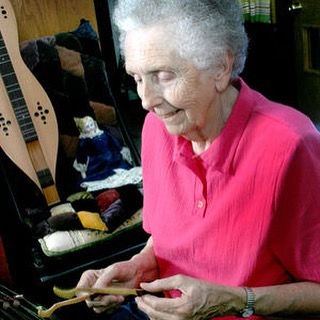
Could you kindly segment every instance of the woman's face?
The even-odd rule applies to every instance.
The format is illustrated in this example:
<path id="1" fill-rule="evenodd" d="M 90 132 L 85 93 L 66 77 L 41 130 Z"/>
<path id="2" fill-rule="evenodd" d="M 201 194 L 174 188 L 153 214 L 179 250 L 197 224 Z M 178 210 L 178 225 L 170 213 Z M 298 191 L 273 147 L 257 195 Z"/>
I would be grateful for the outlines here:
<path id="1" fill-rule="evenodd" d="M 128 73 L 133 76 L 137 85 L 137 92 L 141 99 L 143 108 L 155 114 L 165 125 L 169 133 L 177 135 L 181 135 L 191 140 L 198 140 L 209 135 L 214 128 L 219 96 L 215 88 L 215 83 L 214 74 L 207 71 L 201 71 L 196 69 L 191 62 L 181 58 L 175 50 L 171 35 L 160 28 L 153 28 L 151 29 L 140 29 L 132 31 L 127 34 L 126 43 L 126 69 Z"/>

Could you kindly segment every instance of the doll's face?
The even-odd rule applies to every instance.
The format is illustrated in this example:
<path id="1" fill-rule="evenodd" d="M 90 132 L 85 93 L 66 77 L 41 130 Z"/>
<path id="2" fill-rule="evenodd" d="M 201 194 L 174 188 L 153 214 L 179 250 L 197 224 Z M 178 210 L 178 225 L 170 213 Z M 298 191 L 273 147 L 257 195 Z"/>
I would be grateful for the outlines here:
<path id="1" fill-rule="evenodd" d="M 83 127 L 83 133 L 87 134 L 92 133 L 96 130 L 96 126 L 94 120 L 90 118 L 90 120 L 89 118 Z"/>

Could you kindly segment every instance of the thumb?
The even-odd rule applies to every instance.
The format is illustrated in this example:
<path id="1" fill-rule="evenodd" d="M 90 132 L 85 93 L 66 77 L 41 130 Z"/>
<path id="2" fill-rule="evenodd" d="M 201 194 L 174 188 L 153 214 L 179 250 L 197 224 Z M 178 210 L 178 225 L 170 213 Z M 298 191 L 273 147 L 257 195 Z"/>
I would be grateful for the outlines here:
<path id="1" fill-rule="evenodd" d="M 141 288 L 149 292 L 153 292 L 152 293 L 156 292 L 160 292 L 174 290 L 178 289 L 177 284 L 176 286 L 175 281 L 172 280 L 174 279 L 170 277 L 168 278 L 160 279 L 147 283 L 146 282 L 140 283 Z"/>

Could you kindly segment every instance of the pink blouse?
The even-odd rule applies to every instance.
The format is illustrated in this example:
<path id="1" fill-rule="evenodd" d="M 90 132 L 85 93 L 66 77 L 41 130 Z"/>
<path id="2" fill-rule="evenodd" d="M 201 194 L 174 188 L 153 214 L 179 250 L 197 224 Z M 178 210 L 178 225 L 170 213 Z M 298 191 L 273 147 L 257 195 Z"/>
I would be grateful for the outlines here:
<path id="1" fill-rule="evenodd" d="M 241 91 L 233 110 L 223 130 L 209 148 L 198 157 L 193 154 L 190 142 L 181 137 L 169 135 L 162 122 L 151 113 L 147 116 L 143 130 L 142 155 L 144 194 L 143 223 L 145 230 L 152 235 L 155 253 L 159 264 L 161 277 L 183 274 L 217 283 L 234 286 L 265 286 L 303 280 L 320 281 L 320 135 L 308 118 L 294 109 L 272 102 L 250 88 L 240 79 Z"/>

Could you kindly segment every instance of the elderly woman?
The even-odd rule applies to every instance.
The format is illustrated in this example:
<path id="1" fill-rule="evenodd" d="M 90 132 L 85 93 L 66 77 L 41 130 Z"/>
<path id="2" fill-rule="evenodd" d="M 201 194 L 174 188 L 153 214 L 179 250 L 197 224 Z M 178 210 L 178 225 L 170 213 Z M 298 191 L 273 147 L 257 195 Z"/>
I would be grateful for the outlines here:
<path id="1" fill-rule="evenodd" d="M 145 248 L 129 260 L 116 263 L 101 270 L 89 270 L 83 273 L 78 286 L 106 287 L 116 280 L 118 285 L 137 288 L 141 287 L 151 293 L 135 299 L 138 309 L 131 303 L 128 319 L 198 319 L 250 317 L 257 319 L 269 316 L 320 316 L 320 199 L 319 195 L 320 177 L 320 135 L 308 118 L 292 108 L 270 101 L 247 86 L 239 76 L 244 66 L 247 46 L 247 39 L 236 0 L 119 0 L 114 13 L 115 22 L 120 32 L 120 44 L 125 60 L 126 71 L 135 79 L 143 108 L 149 111 L 144 124 L 142 140 L 142 159 L 144 186 L 143 227 L 151 236 Z M 103 296 L 86 303 L 97 312 L 114 309 L 124 301 L 124 296 Z M 126 319 L 122 306 L 111 319 Z M 151 294 L 164 291 L 163 298 Z"/>

